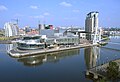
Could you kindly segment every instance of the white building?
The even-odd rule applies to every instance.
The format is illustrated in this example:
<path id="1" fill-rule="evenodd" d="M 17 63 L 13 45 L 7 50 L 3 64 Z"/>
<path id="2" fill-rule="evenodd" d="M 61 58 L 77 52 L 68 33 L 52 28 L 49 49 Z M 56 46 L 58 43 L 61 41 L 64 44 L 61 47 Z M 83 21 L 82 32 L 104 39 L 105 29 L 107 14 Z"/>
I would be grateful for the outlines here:
<path id="1" fill-rule="evenodd" d="M 5 31 L 5 35 L 6 37 L 15 36 L 19 34 L 19 32 L 18 34 L 19 30 L 17 24 L 12 23 L 8 22 L 9 23 L 5 23 L 4 27 Z"/>
<path id="2" fill-rule="evenodd" d="M 89 14 L 88 12 L 85 22 L 85 28 L 86 32 L 90 32 L 93 33 L 97 32 L 98 26 L 98 12 L 90 12 Z"/>
<path id="3" fill-rule="evenodd" d="M 100 38 L 101 39 L 100 35 L 101 37 L 100 33 L 101 34 L 99 30 L 98 32 L 98 12 L 94 11 L 96 12 L 91 12 L 87 14 L 85 22 L 85 31 L 87 32 L 86 37 L 86 39 L 90 41 L 91 43 L 96 44 L 98 41 L 99 43 Z"/>

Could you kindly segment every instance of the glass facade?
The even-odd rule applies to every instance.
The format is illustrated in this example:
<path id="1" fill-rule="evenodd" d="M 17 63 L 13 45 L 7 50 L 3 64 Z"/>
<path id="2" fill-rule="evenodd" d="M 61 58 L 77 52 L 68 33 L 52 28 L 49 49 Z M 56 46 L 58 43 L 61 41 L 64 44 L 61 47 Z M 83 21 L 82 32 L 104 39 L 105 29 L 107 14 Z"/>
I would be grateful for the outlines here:
<path id="1" fill-rule="evenodd" d="M 18 43 L 18 45 L 19 47 L 17 48 L 22 49 L 41 49 L 45 48 L 45 45 L 43 44 L 38 44 L 40 45 L 34 44 L 30 44 L 22 43 Z"/>
<path id="2" fill-rule="evenodd" d="M 78 44 L 79 42 L 79 41 L 78 37 L 59 37 L 61 38 L 56 38 L 48 39 L 46 40 L 46 44 L 52 44 L 56 43 L 55 44 L 63 45 L 67 45 L 70 44 L 68 45 L 73 44 Z"/>
<path id="3" fill-rule="evenodd" d="M 61 37 L 56 37 L 52 38 L 42 39 L 42 38 L 38 36 L 34 37 L 30 36 L 32 37 L 24 37 L 22 41 L 20 42 L 18 42 L 18 48 L 21 49 L 43 49 L 49 47 L 47 46 L 55 45 L 53 46 L 58 45 L 74 45 L 79 44 L 79 38 L 74 36 L 68 37 L 69 36 Z"/>

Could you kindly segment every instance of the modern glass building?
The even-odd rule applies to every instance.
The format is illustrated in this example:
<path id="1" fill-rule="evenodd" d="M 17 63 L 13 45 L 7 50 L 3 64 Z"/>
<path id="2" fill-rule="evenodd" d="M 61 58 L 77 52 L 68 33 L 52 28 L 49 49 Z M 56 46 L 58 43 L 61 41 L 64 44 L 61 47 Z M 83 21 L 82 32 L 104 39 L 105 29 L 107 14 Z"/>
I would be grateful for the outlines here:
<path id="1" fill-rule="evenodd" d="M 24 36 L 26 37 L 22 37 L 24 38 L 16 44 L 18 44 L 18 49 L 22 49 L 26 50 L 30 49 L 28 50 L 33 49 L 42 49 L 52 47 L 53 48 L 57 46 L 64 45 L 64 46 L 69 45 L 78 45 L 79 41 L 78 37 L 76 36 L 71 36 L 67 37 L 69 36 L 56 37 L 42 38 L 42 36 Z"/>
<path id="2" fill-rule="evenodd" d="M 26 36 L 21 39 L 23 40 L 21 40 L 17 43 L 18 45 L 18 49 L 26 50 L 35 49 L 41 49 L 45 48 L 44 40 L 40 38 L 42 37 L 40 36 Z"/>

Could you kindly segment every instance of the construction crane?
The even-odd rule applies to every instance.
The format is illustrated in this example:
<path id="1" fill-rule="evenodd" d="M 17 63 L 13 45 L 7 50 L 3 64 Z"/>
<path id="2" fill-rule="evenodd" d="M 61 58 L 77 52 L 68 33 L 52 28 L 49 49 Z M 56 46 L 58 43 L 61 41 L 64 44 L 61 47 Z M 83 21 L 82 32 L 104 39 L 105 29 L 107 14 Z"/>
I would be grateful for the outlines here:
<path id="1" fill-rule="evenodd" d="M 18 19 L 17 19 L 13 19 L 11 20 L 16 21 L 17 26 L 19 21 Z"/>

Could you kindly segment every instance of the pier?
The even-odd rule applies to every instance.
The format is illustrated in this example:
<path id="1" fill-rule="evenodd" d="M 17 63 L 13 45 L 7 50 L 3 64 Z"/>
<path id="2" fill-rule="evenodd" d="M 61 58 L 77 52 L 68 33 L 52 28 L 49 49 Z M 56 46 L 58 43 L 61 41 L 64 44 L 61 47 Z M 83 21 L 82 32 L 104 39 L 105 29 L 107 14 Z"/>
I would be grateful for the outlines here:
<path id="1" fill-rule="evenodd" d="M 13 57 L 20 57 L 33 55 L 38 54 L 44 54 L 54 52 L 56 52 L 68 50 L 81 48 L 88 47 L 95 46 L 97 45 L 87 44 L 81 44 L 77 45 L 71 46 L 57 47 L 52 49 L 44 49 L 30 50 L 22 50 L 16 49 L 18 48 L 8 51 L 8 54 Z"/>

